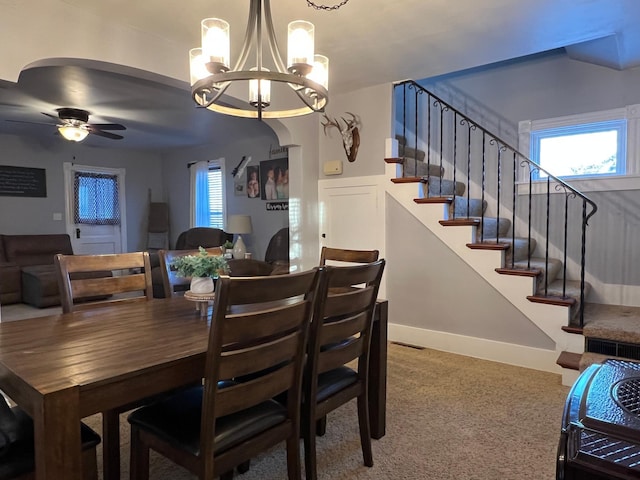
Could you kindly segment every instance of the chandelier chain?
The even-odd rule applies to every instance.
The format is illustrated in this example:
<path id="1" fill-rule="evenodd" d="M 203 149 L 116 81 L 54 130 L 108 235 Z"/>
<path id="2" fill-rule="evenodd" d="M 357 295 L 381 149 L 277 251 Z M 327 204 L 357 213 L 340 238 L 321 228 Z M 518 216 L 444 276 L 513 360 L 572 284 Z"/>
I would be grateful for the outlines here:
<path id="1" fill-rule="evenodd" d="M 306 0 L 309 7 L 312 7 L 317 10 L 322 10 L 329 11 L 336 10 L 347 4 L 350 0 L 342 0 L 339 4 L 331 5 L 323 5 L 314 3 L 312 0 Z"/>

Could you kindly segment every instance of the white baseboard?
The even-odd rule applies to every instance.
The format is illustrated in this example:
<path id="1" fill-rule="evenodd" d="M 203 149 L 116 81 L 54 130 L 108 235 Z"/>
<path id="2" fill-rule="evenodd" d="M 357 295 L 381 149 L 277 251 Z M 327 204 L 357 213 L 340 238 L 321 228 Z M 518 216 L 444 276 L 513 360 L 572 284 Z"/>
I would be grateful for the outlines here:
<path id="1" fill-rule="evenodd" d="M 400 325 L 389 323 L 388 340 L 415 346 L 423 347 L 512 365 L 559 374 L 563 371 L 556 363 L 558 355 L 555 350 L 548 350 L 501 342 L 486 339 Z"/>

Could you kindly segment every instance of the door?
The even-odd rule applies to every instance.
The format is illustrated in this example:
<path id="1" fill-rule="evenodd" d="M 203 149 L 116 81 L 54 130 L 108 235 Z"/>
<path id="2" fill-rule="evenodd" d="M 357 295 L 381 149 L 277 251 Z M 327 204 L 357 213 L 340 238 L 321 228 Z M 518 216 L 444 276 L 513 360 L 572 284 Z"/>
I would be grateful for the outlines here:
<path id="1" fill-rule="evenodd" d="M 64 164 L 66 201 L 66 229 L 71 238 L 72 247 L 75 254 L 101 254 L 120 253 L 126 250 L 126 223 L 124 178 L 126 170 L 108 168 L 77 165 L 68 162 Z"/>
<path id="2" fill-rule="evenodd" d="M 377 249 L 383 252 L 384 234 L 384 211 L 381 190 L 381 186 L 377 183 L 378 177 L 365 177 L 360 178 L 320 181 L 319 197 L 321 208 L 320 218 L 321 222 L 320 235 L 320 245 L 336 248 L 355 249 Z"/>

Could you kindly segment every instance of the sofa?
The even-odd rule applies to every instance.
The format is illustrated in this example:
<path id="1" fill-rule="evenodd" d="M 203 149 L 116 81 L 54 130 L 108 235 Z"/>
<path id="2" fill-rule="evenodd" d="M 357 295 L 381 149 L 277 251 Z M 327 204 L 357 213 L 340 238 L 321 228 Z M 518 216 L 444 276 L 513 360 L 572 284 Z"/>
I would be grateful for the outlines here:
<path id="1" fill-rule="evenodd" d="M 215 228 L 201 227 L 195 227 L 181 233 L 176 240 L 175 250 L 195 250 L 201 246 L 205 248 L 222 246 L 227 241 L 233 241 L 233 234 L 227 233 L 223 230 Z M 150 261 L 152 269 L 152 276 L 153 296 L 156 298 L 164 298 L 164 288 L 159 258 L 156 252 L 150 252 Z"/>
<path id="2" fill-rule="evenodd" d="M 55 271 L 54 260 L 55 254 L 73 254 L 70 238 L 67 234 L 36 234 L 32 235 L 0 235 L 0 304 L 26 303 L 35 307 L 42 308 L 60 304 L 57 276 Z"/>

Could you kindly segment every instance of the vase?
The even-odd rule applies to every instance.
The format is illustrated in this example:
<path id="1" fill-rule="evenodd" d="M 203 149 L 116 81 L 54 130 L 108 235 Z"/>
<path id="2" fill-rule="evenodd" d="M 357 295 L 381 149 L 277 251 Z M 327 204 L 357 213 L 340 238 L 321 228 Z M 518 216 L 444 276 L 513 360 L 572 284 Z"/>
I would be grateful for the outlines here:
<path id="1" fill-rule="evenodd" d="M 190 291 L 193 293 L 201 293 L 199 294 L 212 293 L 214 290 L 214 283 L 212 277 L 192 277 L 190 285 Z"/>

